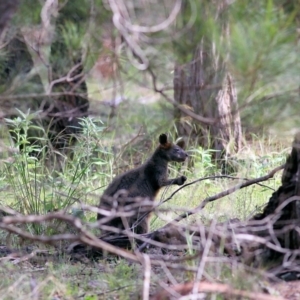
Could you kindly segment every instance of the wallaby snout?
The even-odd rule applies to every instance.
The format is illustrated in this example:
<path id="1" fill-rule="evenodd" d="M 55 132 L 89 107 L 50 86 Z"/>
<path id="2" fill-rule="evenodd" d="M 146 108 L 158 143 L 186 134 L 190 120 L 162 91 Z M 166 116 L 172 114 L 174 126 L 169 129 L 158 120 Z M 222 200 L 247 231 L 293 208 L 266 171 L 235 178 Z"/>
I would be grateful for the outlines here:
<path id="1" fill-rule="evenodd" d="M 175 150 L 175 151 L 174 155 L 173 160 L 177 162 L 184 162 L 188 156 L 188 155 L 182 148 L 181 150 L 178 146 L 179 150 Z"/>
<path id="2" fill-rule="evenodd" d="M 182 140 L 181 140 L 176 144 L 171 144 L 171 145 L 167 151 L 169 152 L 170 161 L 180 162 L 184 162 L 188 156 L 188 154 L 184 151 L 185 145 L 184 141 Z"/>

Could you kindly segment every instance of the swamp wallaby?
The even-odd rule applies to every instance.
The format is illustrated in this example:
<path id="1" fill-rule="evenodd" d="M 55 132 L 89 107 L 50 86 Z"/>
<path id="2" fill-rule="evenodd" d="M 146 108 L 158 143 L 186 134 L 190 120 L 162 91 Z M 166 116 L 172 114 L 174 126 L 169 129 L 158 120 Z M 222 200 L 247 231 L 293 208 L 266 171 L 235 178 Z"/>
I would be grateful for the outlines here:
<path id="1" fill-rule="evenodd" d="M 161 187 L 174 184 L 177 185 L 183 185 L 187 178 L 184 176 L 172 179 L 168 179 L 168 163 L 172 161 L 177 162 L 184 162 L 188 155 L 183 149 L 184 143 L 183 141 L 178 142 L 177 145 L 168 141 L 166 133 L 159 136 L 159 145 L 151 157 L 145 163 L 138 167 L 116 177 L 104 192 L 100 200 L 99 208 L 111 211 L 115 208 L 119 211 L 121 207 L 129 207 L 130 216 L 110 218 L 98 213 L 97 219 L 102 221 L 106 225 L 122 229 L 129 228 L 136 233 L 140 234 L 147 233 L 149 229 L 149 213 L 152 207 L 149 206 L 149 200 L 153 202 Z M 148 201 L 148 208 L 142 203 L 147 199 Z"/>

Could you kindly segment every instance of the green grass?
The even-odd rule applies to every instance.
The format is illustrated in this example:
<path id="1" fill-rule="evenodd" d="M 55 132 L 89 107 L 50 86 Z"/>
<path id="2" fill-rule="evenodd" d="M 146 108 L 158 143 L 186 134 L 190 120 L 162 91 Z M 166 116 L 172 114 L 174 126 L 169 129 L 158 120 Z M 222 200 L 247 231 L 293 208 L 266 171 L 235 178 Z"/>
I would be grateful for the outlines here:
<path id="1" fill-rule="evenodd" d="M 135 264 L 131 264 L 123 260 L 103 261 L 96 263 L 89 262 L 85 263 L 72 263 L 64 258 L 54 261 L 43 262 L 33 265 L 28 262 L 18 265 L 13 265 L 10 263 L 1 263 L 0 273 L 2 278 L 0 285 L 1 294 L 0 299 L 27 299 L 38 296 L 38 299 L 54 299 L 61 297 L 64 299 L 114 299 L 116 296 L 119 299 L 135 299 L 136 292 L 141 290 L 142 282 L 142 278 L 140 274 L 142 271 L 140 266 Z"/>
<path id="2" fill-rule="evenodd" d="M 121 259 L 108 260 L 103 260 L 96 262 L 72 263 L 63 258 L 58 261 L 48 262 L 34 265 L 29 262 L 16 265 L 1 262 L 0 274 L 2 279 L 0 285 L 0 299 L 49 299 L 120 299 L 124 300 L 131 299 L 141 299 L 143 287 L 143 267 L 137 264 L 133 264 Z M 267 282 L 263 281 L 262 277 L 256 273 L 247 272 L 241 265 L 231 266 L 225 263 L 212 263 L 206 263 L 205 272 L 205 278 L 212 278 L 216 281 L 231 285 L 235 288 L 256 292 L 261 292 L 263 288 L 270 286 Z M 193 279 L 192 273 L 174 269 L 166 274 L 164 269 L 154 267 L 151 273 L 151 286 L 150 293 L 152 294 L 162 289 L 161 284 L 168 281 L 179 282 L 185 282 Z M 189 267 L 196 267 L 199 262 L 196 260 L 191 263 L 181 263 Z M 217 299 L 224 299 L 220 295 Z"/>
<path id="3" fill-rule="evenodd" d="M 20 126 L 31 127 L 31 114 L 25 114 L 10 124 L 17 134 L 19 142 L 27 146 L 24 152 L 14 152 L 10 160 L 5 159 L 1 164 L 0 184 L 2 196 L 0 201 L 2 205 L 8 205 L 24 214 L 43 214 L 53 210 L 65 209 L 72 214 L 77 212 L 69 206 L 77 207 L 77 199 L 88 204 L 96 205 L 105 187 L 115 175 L 144 161 L 152 152 L 157 143 L 157 135 L 162 132 L 172 132 L 172 116 L 168 110 L 162 110 L 162 106 L 159 102 L 145 105 L 137 103 L 133 99 L 120 105 L 117 117 L 103 122 L 90 118 L 82 120 L 84 132 L 78 139 L 72 160 L 65 154 L 56 156 L 52 153 L 59 162 L 57 166 L 49 165 L 49 160 L 43 149 L 43 144 L 34 146 L 36 152 L 40 153 L 40 159 L 31 156 L 26 132 L 20 131 Z M 30 260 L 14 264 L 5 260 L 0 260 L 0 299 L 87 299 L 141 299 L 143 287 L 143 266 L 112 257 L 96 261 L 74 262 L 69 261 L 69 257 L 60 257 L 52 260 L 40 261 Z M 188 218 L 184 222 L 208 224 L 211 220 L 223 221 L 233 218 L 246 219 L 252 214 L 260 211 L 273 192 L 280 184 L 280 174 L 276 174 L 275 178 L 263 183 L 267 186 L 253 185 L 208 204 L 201 212 Z M 234 157 L 238 170 L 235 176 L 241 178 L 253 178 L 265 175 L 271 170 L 284 162 L 289 149 L 290 142 L 273 139 L 253 137 L 251 143 L 246 143 L 240 153 Z M 206 198 L 236 185 L 241 180 L 223 179 L 204 180 L 184 188 L 161 206 L 169 210 L 158 217 L 154 214 L 151 220 L 151 230 L 157 229 L 186 209 L 191 209 L 199 205 Z M 219 282 L 228 283 L 237 288 L 261 292 L 261 278 L 256 274 L 251 274 L 242 267 L 232 266 L 226 263 L 212 263 L 205 263 L 205 277 Z M 170 165 L 170 177 L 176 177 L 179 173 L 188 176 L 188 182 L 204 177 L 221 173 L 211 160 L 211 152 L 191 145 L 189 151 L 193 164 Z M 153 267 L 151 278 L 151 294 L 160 289 L 161 282 L 184 282 L 193 279 L 194 275 L 190 272 Z M 69 228 L 59 223 L 26 226 L 30 232 L 45 235 L 65 232 Z M 18 247 L 21 241 L 1 231 L 0 244 L 5 245 L 9 239 L 11 246 Z M 163 189 L 157 197 L 157 201 L 162 201 L 170 196 L 178 187 L 173 186 Z M 182 262 L 183 266 L 196 268 L 199 262 L 197 260 Z M 95 221 L 94 213 L 85 213 L 82 217 L 87 221 Z M 45 247 L 40 245 L 30 245 L 34 247 Z M 140 130 L 140 136 L 135 138 Z M 220 295 L 216 299 L 223 299 Z"/>

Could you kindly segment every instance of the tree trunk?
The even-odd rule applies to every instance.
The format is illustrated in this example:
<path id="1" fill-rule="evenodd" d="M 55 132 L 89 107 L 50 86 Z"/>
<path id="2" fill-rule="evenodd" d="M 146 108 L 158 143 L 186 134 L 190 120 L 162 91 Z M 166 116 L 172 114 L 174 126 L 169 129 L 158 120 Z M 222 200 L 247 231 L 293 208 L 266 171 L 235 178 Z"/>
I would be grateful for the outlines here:
<path id="1" fill-rule="evenodd" d="M 232 77 L 227 70 L 224 62 L 220 62 L 220 58 L 215 56 L 212 50 L 209 54 L 206 50 L 205 52 L 202 44 L 197 50 L 193 60 L 187 64 L 175 67 L 174 86 L 174 98 L 176 102 L 183 106 L 204 117 L 214 119 L 215 123 L 212 125 L 196 123 L 190 118 L 181 112 L 180 108 L 175 110 L 175 115 L 177 128 L 179 135 L 189 137 L 190 140 L 206 149 L 212 149 L 216 150 L 215 155 L 216 160 L 220 160 L 234 152 L 240 149 L 242 135 L 240 117 L 238 109 L 237 96 L 236 91 Z"/>
<path id="2" fill-rule="evenodd" d="M 282 176 L 282 183 L 278 190 L 274 192 L 268 203 L 262 213 L 254 216 L 254 220 L 261 220 L 269 218 L 273 215 L 278 215 L 277 219 L 274 218 L 273 229 L 278 232 L 277 238 L 283 248 L 294 249 L 300 249 L 300 233 L 298 229 L 300 224 L 300 146 L 300 133 L 297 133 L 294 139 L 291 152 L 287 159 L 285 167 Z M 289 230 L 284 230 L 288 225 L 290 225 Z"/>
<path id="3" fill-rule="evenodd" d="M 194 43 L 186 44 L 185 40 L 186 36 L 176 44 L 178 51 L 179 60 L 187 58 L 191 52 L 187 49 L 193 49 L 194 54 L 192 59 L 183 65 L 176 64 L 174 74 L 174 100 L 186 109 L 190 109 L 193 113 L 206 119 L 213 120 L 213 124 L 201 122 L 192 119 L 180 110 L 180 107 L 176 107 L 174 112 L 177 128 L 179 135 L 188 137 L 194 144 L 199 145 L 206 149 L 215 149 L 214 156 L 217 162 L 227 157 L 240 149 L 242 135 L 240 117 L 238 108 L 237 95 L 233 79 L 227 67 L 229 42 L 229 34 L 228 9 L 229 3 L 225 1 L 208 1 L 204 0 L 197 4 L 197 8 L 200 14 L 192 27 L 186 34 Z M 186 20 L 191 12 L 187 5 L 182 13 L 183 20 Z M 204 20 L 213 19 L 213 33 L 205 28 L 211 24 Z M 190 47 L 184 47 L 185 44 Z"/>

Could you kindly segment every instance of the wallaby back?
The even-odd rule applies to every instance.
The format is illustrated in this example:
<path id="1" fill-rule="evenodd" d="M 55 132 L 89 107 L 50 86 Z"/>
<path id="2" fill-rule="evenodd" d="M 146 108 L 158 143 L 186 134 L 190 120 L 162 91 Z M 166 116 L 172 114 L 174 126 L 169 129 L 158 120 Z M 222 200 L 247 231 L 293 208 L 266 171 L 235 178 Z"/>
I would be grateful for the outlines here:
<path id="1" fill-rule="evenodd" d="M 182 142 L 175 144 L 168 141 L 166 133 L 159 136 L 159 145 L 153 154 L 145 163 L 138 167 L 128 171 L 116 177 L 104 192 L 100 200 L 99 207 L 111 211 L 114 209 L 119 210 L 129 205 L 132 207 L 131 216 L 121 219 L 120 217 L 104 218 L 104 215 L 98 214 L 97 219 L 103 221 L 106 225 L 123 229 L 128 227 L 133 231 L 140 234 L 148 232 L 149 213 L 152 209 L 148 206 L 143 208 L 143 201 L 146 199 L 153 201 L 161 187 L 173 184 L 182 185 L 186 181 L 186 177 L 182 176 L 172 179 L 168 179 L 168 163 L 172 161 L 179 162 L 184 162 L 188 155 L 182 148 L 184 143 Z M 124 219 L 127 224 L 124 224 Z"/>

